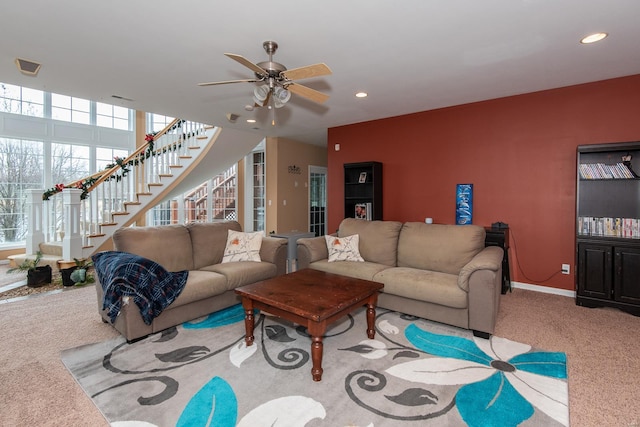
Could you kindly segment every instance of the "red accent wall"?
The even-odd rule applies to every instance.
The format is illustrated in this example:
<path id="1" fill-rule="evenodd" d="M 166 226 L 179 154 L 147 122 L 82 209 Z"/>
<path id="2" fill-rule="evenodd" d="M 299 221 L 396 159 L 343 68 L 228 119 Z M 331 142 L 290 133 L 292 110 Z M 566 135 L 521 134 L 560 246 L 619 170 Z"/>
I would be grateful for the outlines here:
<path id="1" fill-rule="evenodd" d="M 336 231 L 343 216 L 343 163 L 378 160 L 383 163 L 384 220 L 423 221 L 425 217 L 432 217 L 435 223 L 455 224 L 455 191 L 457 183 L 472 183 L 474 187 L 473 223 L 485 226 L 500 220 L 509 224 L 511 231 L 510 247 L 511 277 L 514 281 L 573 290 L 575 263 L 576 149 L 578 145 L 640 140 L 640 75 L 621 78 L 492 100 L 333 128 L 328 130 L 328 232 Z M 562 263 L 572 264 L 571 275 L 559 274 Z M 335 151 L 334 144 L 340 144 L 340 151 Z"/>

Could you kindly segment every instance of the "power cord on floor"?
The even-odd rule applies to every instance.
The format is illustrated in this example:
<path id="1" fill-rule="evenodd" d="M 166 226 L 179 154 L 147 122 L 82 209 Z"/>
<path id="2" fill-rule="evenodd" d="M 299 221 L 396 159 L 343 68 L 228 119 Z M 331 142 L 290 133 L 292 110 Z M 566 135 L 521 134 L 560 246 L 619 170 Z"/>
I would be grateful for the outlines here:
<path id="1" fill-rule="evenodd" d="M 551 279 L 557 275 L 562 273 L 562 269 L 555 272 L 548 277 L 543 280 L 536 280 L 529 278 L 523 270 L 520 264 L 520 259 L 518 255 L 517 244 L 515 236 L 511 227 L 509 231 L 512 237 L 514 249 L 514 251 L 516 254 L 516 260 L 518 269 L 527 280 L 532 283 L 537 284 L 541 284 Z"/>

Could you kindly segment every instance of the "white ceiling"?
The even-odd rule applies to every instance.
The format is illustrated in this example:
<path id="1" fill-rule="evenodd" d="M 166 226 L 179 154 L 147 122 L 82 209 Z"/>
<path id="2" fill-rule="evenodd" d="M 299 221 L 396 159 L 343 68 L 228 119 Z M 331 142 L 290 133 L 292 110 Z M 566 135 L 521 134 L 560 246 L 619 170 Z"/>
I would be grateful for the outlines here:
<path id="1" fill-rule="evenodd" d="M 348 124 L 489 99 L 640 73 L 640 0 L 334 0 L 314 1 L 276 0 L 269 2 L 251 0 L 222 2 L 198 0 L 163 1 L 153 0 L 115 0 L 98 2 L 83 0 L 7 0 L 3 6 L 0 28 L 0 81 L 134 108 L 258 133 L 265 136 L 282 136 L 313 144 L 325 144 L 328 128 Z M 276 110 L 277 126 L 271 126 L 271 113 L 263 108 L 248 112 L 243 107 L 252 103 L 253 82 L 200 88 L 198 82 L 251 78 L 253 72 L 223 55 L 227 52 L 238 54 L 255 63 L 268 59 L 261 45 L 266 40 L 275 40 L 280 46 L 273 59 L 291 69 L 323 61 L 334 71 L 332 75 L 299 82 L 331 96 L 325 104 L 319 105 L 294 95 L 285 108 Z M 16 57 L 43 63 L 37 78 L 20 74 L 13 62 Z M 596 45 L 580 45 L 580 38 L 595 31 L 607 31 L 611 36 Z M 225 115 L 230 112 L 240 116 L 235 124 L 228 124 Z M 363 90 L 370 94 L 366 99 L 356 99 L 354 93 Z M 119 101 L 111 96 L 129 97 L 133 101 Z M 246 118 L 258 118 L 257 124 L 246 124 Z"/>

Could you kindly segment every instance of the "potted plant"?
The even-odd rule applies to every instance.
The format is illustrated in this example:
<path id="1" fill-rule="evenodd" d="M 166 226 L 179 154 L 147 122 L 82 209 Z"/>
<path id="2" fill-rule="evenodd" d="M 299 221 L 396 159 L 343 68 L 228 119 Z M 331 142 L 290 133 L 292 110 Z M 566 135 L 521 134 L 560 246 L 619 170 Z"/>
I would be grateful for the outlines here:
<path id="1" fill-rule="evenodd" d="M 11 273 L 21 271 L 27 271 L 27 285 L 30 287 L 39 287 L 51 283 L 52 277 L 52 270 L 50 265 L 38 266 L 38 265 L 41 260 L 43 255 L 41 251 L 38 251 L 34 259 L 25 259 L 19 266 L 9 269 L 8 272 Z"/>
<path id="2" fill-rule="evenodd" d="M 92 261 L 89 259 L 80 259 L 74 258 L 75 264 L 75 269 L 70 273 L 70 278 L 74 285 L 79 286 L 85 285 L 90 283 L 94 283 L 95 280 L 92 274 L 88 273 L 88 269 L 93 265 Z"/>

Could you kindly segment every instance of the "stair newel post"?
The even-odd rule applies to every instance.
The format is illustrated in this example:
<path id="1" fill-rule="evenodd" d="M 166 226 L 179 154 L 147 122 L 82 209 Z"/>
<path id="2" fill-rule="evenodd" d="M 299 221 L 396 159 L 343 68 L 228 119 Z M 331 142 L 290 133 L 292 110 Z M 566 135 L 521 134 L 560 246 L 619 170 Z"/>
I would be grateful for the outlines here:
<path id="1" fill-rule="evenodd" d="M 42 195 L 45 191 L 41 189 L 27 189 L 27 201 L 28 223 L 26 238 L 26 254 L 36 254 L 40 249 L 40 243 L 44 243 L 45 239 L 43 228 L 44 221 L 43 212 L 43 202 Z"/>
<path id="2" fill-rule="evenodd" d="M 72 260 L 75 258 L 82 259 L 82 236 L 80 230 L 81 204 L 81 198 L 82 190 L 74 188 L 65 188 L 62 193 L 63 195 L 64 228 L 65 232 L 62 244 L 63 253 L 62 254 L 64 260 Z"/>

